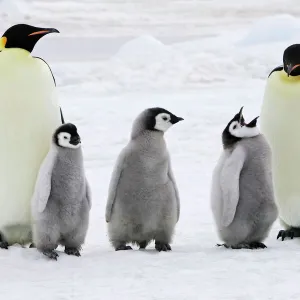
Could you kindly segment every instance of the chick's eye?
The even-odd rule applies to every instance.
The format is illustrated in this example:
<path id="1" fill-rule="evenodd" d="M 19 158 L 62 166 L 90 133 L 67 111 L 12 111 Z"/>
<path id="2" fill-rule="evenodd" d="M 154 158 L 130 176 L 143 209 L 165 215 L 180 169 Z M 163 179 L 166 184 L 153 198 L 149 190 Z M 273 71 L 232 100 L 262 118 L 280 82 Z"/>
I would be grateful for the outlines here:
<path id="1" fill-rule="evenodd" d="M 67 136 L 64 136 L 64 139 L 67 139 Z"/>
<path id="2" fill-rule="evenodd" d="M 234 124 L 233 129 L 236 129 L 237 127 L 237 125 L 235 125 Z"/>
<path id="3" fill-rule="evenodd" d="M 169 119 L 165 116 L 164 115 L 163 120 L 167 121 Z"/>

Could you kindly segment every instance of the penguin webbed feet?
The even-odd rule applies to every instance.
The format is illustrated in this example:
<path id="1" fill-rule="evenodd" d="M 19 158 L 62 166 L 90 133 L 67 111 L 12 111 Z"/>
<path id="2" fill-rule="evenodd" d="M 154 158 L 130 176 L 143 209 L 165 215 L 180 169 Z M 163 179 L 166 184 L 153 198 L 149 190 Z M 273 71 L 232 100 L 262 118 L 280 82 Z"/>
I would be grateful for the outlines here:
<path id="1" fill-rule="evenodd" d="M 300 237 L 300 228 L 296 228 L 292 227 L 286 230 L 280 230 L 277 236 L 277 238 L 278 240 L 281 236 L 282 241 L 284 241 L 286 237 L 287 238 L 293 239 L 295 237 Z"/>
<path id="2" fill-rule="evenodd" d="M 72 247 L 65 247 L 65 248 L 64 252 L 68 255 L 72 255 L 75 256 L 80 257 L 81 255 L 78 248 Z"/>
<path id="3" fill-rule="evenodd" d="M 251 242 L 249 243 L 242 243 L 230 246 L 224 243 L 225 244 L 217 244 L 218 247 L 220 247 L 222 246 L 228 249 L 228 248 L 235 249 L 249 249 L 253 250 L 254 249 L 263 249 L 268 247 L 264 244 L 260 242 Z"/>
<path id="4" fill-rule="evenodd" d="M 42 253 L 49 258 L 53 260 L 57 260 L 57 257 L 59 257 L 58 253 L 54 250 L 52 249 L 46 249 L 48 250 L 43 250 Z"/>
<path id="5" fill-rule="evenodd" d="M 138 244 L 140 248 L 138 249 L 142 250 L 146 249 L 146 248 L 148 244 L 148 242 L 147 241 L 143 241 L 139 243 Z"/>
<path id="6" fill-rule="evenodd" d="M 170 251 L 172 250 L 170 245 L 168 243 L 158 242 L 160 241 L 155 241 L 155 248 L 158 252 L 165 251 L 163 252 Z"/>
<path id="7" fill-rule="evenodd" d="M 132 250 L 132 247 L 130 246 L 125 245 L 127 244 L 123 244 L 115 248 L 115 251 L 130 250 Z"/>
<path id="8" fill-rule="evenodd" d="M 259 242 L 258 242 L 252 242 L 248 245 L 250 245 L 251 249 L 264 249 L 268 247 L 263 243 Z"/>

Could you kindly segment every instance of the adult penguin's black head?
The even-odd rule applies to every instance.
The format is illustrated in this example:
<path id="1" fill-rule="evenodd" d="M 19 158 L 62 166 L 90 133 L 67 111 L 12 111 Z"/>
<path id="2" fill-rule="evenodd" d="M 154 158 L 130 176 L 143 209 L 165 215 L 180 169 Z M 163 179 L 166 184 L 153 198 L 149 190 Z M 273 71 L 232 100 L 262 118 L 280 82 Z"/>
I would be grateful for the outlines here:
<path id="1" fill-rule="evenodd" d="M 0 49 L 7 48 L 20 48 L 31 52 L 38 41 L 44 36 L 50 33 L 59 33 L 58 29 L 53 28 L 49 28 L 35 27 L 30 25 L 24 24 L 18 24 L 13 26 L 6 30 L 2 37 L 0 41 Z"/>
<path id="2" fill-rule="evenodd" d="M 283 56 L 283 65 L 284 69 L 288 76 L 299 76 L 300 74 L 300 44 L 294 44 L 285 49 Z"/>

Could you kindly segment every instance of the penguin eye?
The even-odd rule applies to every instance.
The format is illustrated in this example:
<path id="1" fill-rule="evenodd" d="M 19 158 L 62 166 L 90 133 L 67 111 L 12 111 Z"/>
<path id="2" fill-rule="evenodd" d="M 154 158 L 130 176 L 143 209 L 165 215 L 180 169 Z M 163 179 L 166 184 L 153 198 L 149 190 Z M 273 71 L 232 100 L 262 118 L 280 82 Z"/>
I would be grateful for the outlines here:
<path id="1" fill-rule="evenodd" d="M 235 125 L 234 124 L 233 129 L 236 129 L 237 127 L 237 125 Z"/>
<path id="2" fill-rule="evenodd" d="M 64 139 L 67 139 L 67 136 L 64 136 Z"/>
<path id="3" fill-rule="evenodd" d="M 166 121 L 168 120 L 168 119 L 165 115 L 162 119 Z"/>

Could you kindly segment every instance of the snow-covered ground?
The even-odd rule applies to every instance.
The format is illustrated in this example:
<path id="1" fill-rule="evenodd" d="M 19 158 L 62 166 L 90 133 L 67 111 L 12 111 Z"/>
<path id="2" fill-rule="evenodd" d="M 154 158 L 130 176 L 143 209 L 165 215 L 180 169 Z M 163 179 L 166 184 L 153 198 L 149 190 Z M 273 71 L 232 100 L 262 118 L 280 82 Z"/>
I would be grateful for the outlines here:
<path id="1" fill-rule="evenodd" d="M 60 35 L 44 37 L 33 52 L 47 59 L 55 75 L 66 120 L 76 124 L 82 136 L 87 173 L 93 191 L 93 203 L 89 232 L 81 257 L 69 257 L 61 253 L 57 262 L 47 260 L 34 250 L 15 246 L 0 252 L 1 277 L 0 290 L 1 299 L 13 300 L 26 299 L 53 300 L 60 299 L 91 300 L 95 299 L 111 300 L 120 298 L 134 300 L 147 299 L 198 300 L 266 300 L 299 299 L 298 276 L 300 264 L 300 243 L 296 240 L 283 242 L 275 240 L 280 226 L 276 223 L 267 240 L 268 249 L 255 251 L 246 250 L 232 251 L 215 247 L 218 241 L 209 205 L 209 194 L 211 174 L 221 150 L 221 132 L 232 116 L 244 105 L 245 116 L 249 119 L 259 115 L 266 77 L 273 68 L 281 64 L 283 51 L 287 46 L 300 40 L 299 0 L 256 0 L 241 4 L 240 0 L 225 1 L 221 0 L 152 1 L 148 0 L 110 1 L 83 0 L 79 1 L 43 0 L 21 1 L 1 0 L 0 4 L 2 21 L 0 27 L 2 31 L 14 23 L 24 22 L 39 26 L 55 27 L 61 31 Z M 154 106 L 163 107 L 186 119 L 167 131 L 166 136 L 181 197 L 181 215 L 170 253 L 156 253 L 152 244 L 144 251 L 115 252 L 108 243 L 104 215 L 108 185 L 112 169 L 119 151 L 127 143 L 133 120 L 142 109 Z"/>

